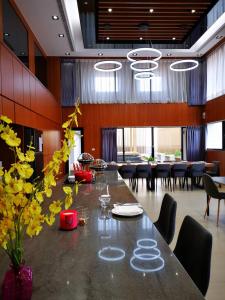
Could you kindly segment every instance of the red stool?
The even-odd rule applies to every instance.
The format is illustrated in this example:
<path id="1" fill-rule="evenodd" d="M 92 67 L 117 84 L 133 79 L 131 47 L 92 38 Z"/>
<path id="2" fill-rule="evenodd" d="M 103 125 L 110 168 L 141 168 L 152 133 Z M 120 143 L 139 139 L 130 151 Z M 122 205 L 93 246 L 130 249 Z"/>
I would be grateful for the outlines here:
<path id="1" fill-rule="evenodd" d="M 74 230 L 72 229 L 77 228 L 78 222 L 78 215 L 76 210 L 64 210 L 60 212 L 60 229 L 65 230 Z"/>

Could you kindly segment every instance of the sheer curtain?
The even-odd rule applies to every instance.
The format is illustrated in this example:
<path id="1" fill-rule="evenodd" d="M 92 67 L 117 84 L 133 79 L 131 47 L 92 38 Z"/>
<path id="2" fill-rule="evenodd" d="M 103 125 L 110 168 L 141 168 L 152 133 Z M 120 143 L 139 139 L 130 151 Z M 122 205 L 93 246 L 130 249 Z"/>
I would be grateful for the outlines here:
<path id="1" fill-rule="evenodd" d="M 211 100 L 212 99 L 220 96 L 224 94 L 225 94 L 225 79 L 224 81 L 225 75 L 225 44 L 219 48 L 209 55 L 207 59 L 207 100 Z"/>
<path id="2" fill-rule="evenodd" d="M 187 102 L 187 72 L 174 72 L 169 69 L 169 66 L 174 60 L 161 60 L 159 63 L 159 67 L 155 72 L 156 78 L 150 81 L 140 81 L 134 79 L 134 73 L 130 68 L 130 63 L 126 60 L 120 60 L 124 66 L 120 71 L 114 72 L 102 72 L 96 71 L 93 67 L 97 60 L 91 59 L 76 59 L 71 66 L 71 59 L 68 63 L 65 59 L 62 62 L 62 106 L 74 105 L 74 98 L 80 96 L 81 102 L 89 104 L 94 103 L 158 103 Z"/>

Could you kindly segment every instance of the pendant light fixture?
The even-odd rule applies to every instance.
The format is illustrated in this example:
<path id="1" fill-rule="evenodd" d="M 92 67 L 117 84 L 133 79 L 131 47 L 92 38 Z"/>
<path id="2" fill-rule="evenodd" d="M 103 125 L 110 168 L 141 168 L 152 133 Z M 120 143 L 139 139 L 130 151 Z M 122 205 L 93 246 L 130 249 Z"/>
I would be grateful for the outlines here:
<path id="1" fill-rule="evenodd" d="M 105 72 L 112 72 L 120 70 L 122 67 L 122 63 L 118 61 L 100 61 L 102 62 L 98 62 L 94 64 L 94 68 L 96 71 Z M 106 69 L 101 67 L 108 64 L 109 65 L 117 65 L 114 67 L 108 68 Z"/>
<path id="2" fill-rule="evenodd" d="M 195 69 L 196 68 L 199 66 L 199 62 L 197 60 L 189 59 L 185 59 L 187 60 L 182 60 L 174 62 L 170 65 L 170 70 L 177 72 L 183 72 Z M 184 64 L 185 63 L 191 63 L 192 65 L 192 66 L 184 68 L 176 68 L 175 66 L 182 64 Z"/>

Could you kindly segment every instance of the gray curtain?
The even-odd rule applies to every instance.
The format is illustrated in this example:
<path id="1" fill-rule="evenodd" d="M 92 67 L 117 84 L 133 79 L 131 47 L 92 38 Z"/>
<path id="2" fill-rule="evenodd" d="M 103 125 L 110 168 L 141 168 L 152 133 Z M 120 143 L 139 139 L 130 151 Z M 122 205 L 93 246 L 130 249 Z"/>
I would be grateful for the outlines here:
<path id="1" fill-rule="evenodd" d="M 201 161 L 205 160 L 205 126 L 203 125 L 199 126 L 188 126 L 187 129 L 187 160 L 190 161 Z"/>
<path id="2" fill-rule="evenodd" d="M 205 105 L 206 101 L 207 81 L 207 64 L 205 59 L 199 59 L 199 67 L 193 70 L 187 72 L 188 74 L 188 94 L 187 96 L 189 105 Z"/>
<path id="3" fill-rule="evenodd" d="M 106 162 L 117 161 L 117 129 L 115 128 L 103 128 L 102 131 L 102 159 L 106 161 Z"/>
<path id="4" fill-rule="evenodd" d="M 74 62 L 67 61 L 66 63 L 61 62 L 61 87 L 62 85 L 61 92 L 61 102 L 62 106 L 73 106 L 75 102 L 76 96 L 76 72 L 75 72 L 77 65 L 76 67 L 76 62 L 72 61 Z"/>

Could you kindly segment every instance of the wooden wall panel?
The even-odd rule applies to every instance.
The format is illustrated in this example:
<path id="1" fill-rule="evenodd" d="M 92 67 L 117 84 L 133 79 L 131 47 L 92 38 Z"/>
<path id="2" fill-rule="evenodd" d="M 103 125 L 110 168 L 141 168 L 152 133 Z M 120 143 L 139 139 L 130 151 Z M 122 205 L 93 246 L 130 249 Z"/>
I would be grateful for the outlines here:
<path id="1" fill-rule="evenodd" d="M 43 131 L 46 145 L 45 145 L 43 154 L 44 162 L 48 162 L 54 151 L 60 147 L 61 135 L 61 108 L 59 104 L 60 100 L 60 58 L 54 58 L 50 66 L 51 76 L 51 91 L 55 91 L 53 95 L 57 95 L 56 100 L 53 96 L 39 81 L 34 75 L 35 73 L 35 66 L 34 43 L 41 47 L 17 8 L 14 0 L 10 0 L 10 2 L 15 8 L 17 13 L 22 19 L 28 31 L 29 64 L 29 68 L 28 70 L 9 48 L 4 44 L 3 39 L 2 19 L 1 0 L 0 3 L 0 114 L 4 114 L 11 118 L 14 123 L 38 129 Z M 58 65 L 53 64 L 58 60 Z M 49 138 L 52 142 L 48 145 Z"/>
<path id="2" fill-rule="evenodd" d="M 0 95 L 0 116 L 2 113 L 2 100 Z"/>
<path id="3" fill-rule="evenodd" d="M 48 57 L 48 87 L 51 92 L 54 96 L 58 103 L 60 104 L 61 98 L 61 84 L 57 84 L 61 82 L 61 72 L 60 68 L 61 68 L 60 62 L 60 58 L 58 57 Z"/>
<path id="4" fill-rule="evenodd" d="M 206 123 L 210 122 L 219 121 L 225 120 L 225 95 L 222 96 L 217 98 L 213 100 L 207 102 L 205 108 L 206 117 L 205 120 Z M 220 161 L 220 165 L 221 173 L 222 176 L 225 176 L 225 151 L 215 150 L 216 151 L 208 150 L 206 154 L 207 160 L 208 161 L 216 160 Z"/>
<path id="5" fill-rule="evenodd" d="M 13 69 L 12 54 L 7 50 L 5 46 L 1 45 L 1 65 L 2 83 L 2 95 L 6 96 L 7 98 L 12 99 L 14 98 L 13 87 Z"/>
<path id="6" fill-rule="evenodd" d="M 22 105 L 24 105 L 23 90 L 23 66 L 18 61 L 16 58 L 13 58 L 13 75 L 14 93 L 14 101 Z"/>
<path id="7" fill-rule="evenodd" d="M 30 77 L 32 76 L 30 76 L 28 71 L 24 68 L 23 69 L 23 73 L 22 71 L 23 79 L 23 90 L 24 100 L 23 98 L 24 102 L 24 106 L 30 109 L 31 107 L 31 96 L 30 81 Z"/>
<path id="8" fill-rule="evenodd" d="M 26 108 L 17 104 L 15 104 L 15 123 L 18 124 L 23 125 L 29 127 L 36 128 L 35 119 L 35 113 L 32 112 Z M 32 123 L 32 127 L 31 125 Z"/>
<path id="9" fill-rule="evenodd" d="M 2 94 L 2 75 L 0 71 L 0 93 Z M 2 69 L 1 64 L 1 45 L 0 48 L 0 70 Z M 1 3 L 0 5 L 0 23 L 1 21 Z M 1 26 L 0 24 L 0 28 L 1 30 Z"/>
<path id="10" fill-rule="evenodd" d="M 186 104 L 112 104 L 92 105 L 86 104 L 81 106 L 82 116 L 79 117 L 79 126 L 84 128 L 84 151 L 87 152 L 92 153 L 96 158 L 101 157 L 101 128 L 110 127 L 118 127 L 135 126 L 139 127 L 148 126 L 180 126 L 197 125 L 202 123 L 202 107 L 190 107 Z M 68 108 L 63 108 L 63 121 L 66 121 L 68 115 L 73 111 L 72 107 Z"/>
<path id="11" fill-rule="evenodd" d="M 2 114 L 8 116 L 14 123 L 15 121 L 15 103 L 13 101 L 9 100 L 6 98 L 2 96 Z"/>
<path id="12" fill-rule="evenodd" d="M 30 106 L 31 110 L 36 111 L 35 109 L 36 107 L 36 94 L 35 79 L 32 75 L 29 76 L 30 90 Z"/>
<path id="13" fill-rule="evenodd" d="M 225 120 L 225 95 L 223 95 L 223 96 L 207 102 L 205 108 L 206 117 L 205 121 L 206 123 L 216 121 Z"/>

